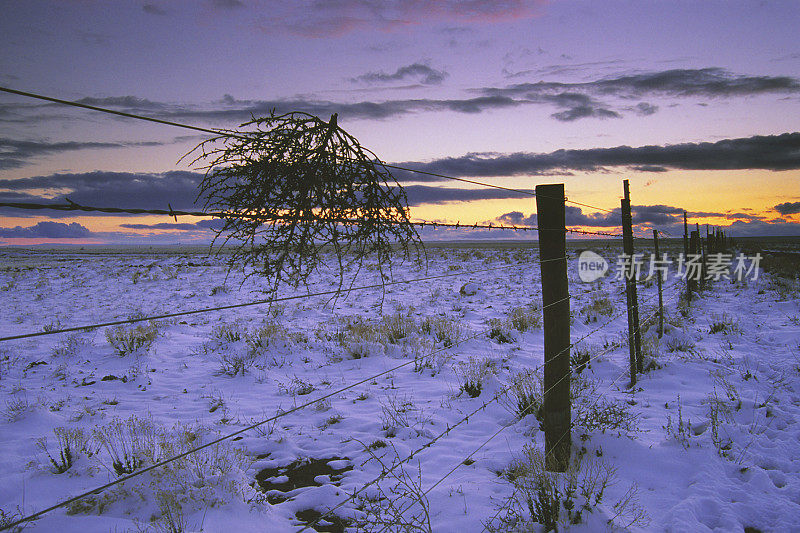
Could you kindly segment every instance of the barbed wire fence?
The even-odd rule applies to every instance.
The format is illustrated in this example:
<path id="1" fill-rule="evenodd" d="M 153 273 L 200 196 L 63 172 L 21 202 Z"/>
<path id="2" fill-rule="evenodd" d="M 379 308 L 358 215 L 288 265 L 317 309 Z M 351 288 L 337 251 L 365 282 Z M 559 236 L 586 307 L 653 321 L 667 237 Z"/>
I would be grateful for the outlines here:
<path id="1" fill-rule="evenodd" d="M 543 267 L 552 262 L 562 268 L 565 276 L 569 253 L 543 259 L 541 252 L 538 260 L 482 269 L 475 269 L 444 274 L 358 286 L 342 289 L 281 296 L 227 305 L 100 322 L 0 337 L 0 342 L 4 342 L 104 327 L 240 308 L 359 291 L 374 290 L 393 285 L 402 285 L 539 264 Z M 90 490 L 61 501 L 6 525 L 3 529 L 8 530 L 27 523 L 84 498 L 95 495 L 143 474 L 267 424 L 417 362 L 418 356 L 381 372 L 348 384 L 336 390 L 174 456 L 166 458 Z M 223 218 L 243 215 L 222 211 L 192 211 L 154 208 L 148 209 L 113 206 L 93 206 L 81 205 L 66 199 L 66 203 L 20 202 L 0 202 L 0 207 L 24 210 L 166 216 L 176 219 L 180 216 Z M 628 213 L 627 229 L 624 215 L 619 226 L 624 228 L 622 234 L 565 226 L 563 219 L 559 228 L 507 224 L 450 222 L 411 220 L 411 224 L 420 227 L 535 232 L 542 236 L 552 232 L 564 238 L 567 233 L 615 238 L 642 239 L 633 235 Z M 364 485 L 347 498 L 301 529 L 309 529 L 348 503 L 352 502 L 369 487 L 381 482 L 404 464 L 433 446 L 489 406 L 505 397 L 511 388 L 510 384 L 409 454 L 382 469 L 380 476 Z M 0 87 L 0 91 L 109 114 L 168 125 L 220 136 L 242 137 L 234 132 L 205 128 L 147 117 Z M 631 320 L 630 313 L 638 308 L 638 299 L 634 297 L 621 312 L 617 313 L 604 323 L 550 356 L 546 346 L 544 362 L 533 371 L 541 370 L 557 359 L 569 358 L 570 350 L 614 322 L 624 314 L 629 314 L 629 343 L 633 350 L 642 330 L 638 320 Z M 484 187 L 496 188 L 559 203 L 563 212 L 565 202 L 610 213 L 615 211 L 561 197 L 538 195 L 532 191 L 517 189 L 416 169 L 381 163 L 385 168 L 423 174 Z M 422 493 L 424 497 L 442 483 L 464 463 L 515 422 L 501 426 L 466 457 Z M 489 328 L 459 340 L 451 345 L 434 350 L 420 357 L 429 358 L 491 333 Z M 569 385 L 570 375 L 569 370 L 543 389 L 544 403 L 557 386 Z M 573 295 L 568 293 L 566 297 L 546 303 L 540 308 L 544 314 L 563 304 L 568 304 Z M 555 436 L 555 446 L 549 446 L 546 455 L 550 455 L 569 434 L 575 421 L 570 419 L 567 431 Z M 357 225 L 363 222 L 353 218 L 322 218 L 326 222 L 345 225 Z M 614 380 L 609 388 L 627 372 L 634 384 L 637 371 L 641 373 L 641 361 L 637 366 L 633 358 L 631 368 Z M 276 215 L 273 220 L 278 223 L 297 222 L 298 218 Z M 590 362 L 609 353 L 609 348 L 591 356 Z M 662 299 L 662 290 L 660 282 L 658 293 L 645 300 Z M 649 227 L 648 231 L 668 236 L 669 232 Z M 692 246 L 692 250 L 702 250 L 702 244 Z M 411 507 L 407 506 L 399 510 L 400 516 Z M 663 318 L 663 302 L 659 311 Z"/>

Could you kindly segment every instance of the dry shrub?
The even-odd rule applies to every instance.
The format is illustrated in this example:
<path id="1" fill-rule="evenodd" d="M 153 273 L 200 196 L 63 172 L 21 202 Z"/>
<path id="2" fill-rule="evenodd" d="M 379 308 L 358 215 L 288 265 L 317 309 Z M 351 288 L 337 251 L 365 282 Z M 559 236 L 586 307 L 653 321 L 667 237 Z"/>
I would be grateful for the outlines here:
<path id="1" fill-rule="evenodd" d="M 436 316 L 434 317 L 426 317 L 422 322 L 420 326 L 421 331 L 425 333 L 432 334 L 437 343 L 441 342 L 444 347 L 450 347 L 460 342 L 465 336 L 465 329 L 460 322 L 455 319 L 444 316 Z"/>
<path id="2" fill-rule="evenodd" d="M 142 350 L 146 350 L 151 346 L 158 336 L 158 327 L 155 322 L 151 321 L 133 327 L 127 328 L 123 326 L 117 326 L 106 330 L 105 334 L 108 342 L 121 357 Z"/>
<path id="3" fill-rule="evenodd" d="M 530 304 L 525 306 L 513 308 L 509 313 L 509 323 L 512 328 L 518 331 L 523 332 L 542 327 L 543 319 L 542 310 L 537 304 Z"/>
<path id="4" fill-rule="evenodd" d="M 504 473 L 514 487 L 513 493 L 503 504 L 497 517 L 483 524 L 488 532 L 495 533 L 568 530 L 570 526 L 586 522 L 589 516 L 601 512 L 599 507 L 604 504 L 606 489 L 615 483 L 615 469 L 603 461 L 591 459 L 582 455 L 577 455 L 563 474 L 546 470 L 544 454 L 532 446 L 525 446 L 521 457 L 514 461 Z M 615 515 L 606 518 L 608 525 L 614 524 L 625 529 L 635 525 L 646 526 L 648 519 L 642 508 L 636 503 L 635 496 L 636 490 L 634 485 L 612 508 Z"/>
<path id="5" fill-rule="evenodd" d="M 516 416 L 521 419 L 530 414 L 536 415 L 537 419 L 544 421 L 541 410 L 543 403 L 543 388 L 541 372 L 537 372 L 533 370 L 527 370 L 517 373 L 512 379 L 512 381 L 506 393 L 501 399 L 501 403 L 512 413 Z"/>
<path id="6" fill-rule="evenodd" d="M 460 390 L 466 393 L 470 398 L 475 398 L 479 396 L 482 390 L 483 382 L 496 371 L 494 363 L 487 358 L 480 360 L 470 356 L 469 361 L 457 363 L 453 369 L 460 382 Z"/>
<path id="7" fill-rule="evenodd" d="M 274 112 L 243 124 L 238 131 L 221 130 L 222 135 L 203 142 L 185 156 L 196 155 L 191 164 L 198 164 L 206 173 L 200 185 L 200 194 L 206 210 L 224 213 L 214 241 L 238 243 L 228 260 L 231 267 L 252 267 L 247 275 L 258 274 L 267 278 L 274 289 L 284 281 L 296 287 L 321 267 L 332 266 L 338 269 L 339 289 L 344 283 L 344 273 L 352 267 L 360 268 L 368 258 L 374 259 L 381 279 L 385 279 L 386 269 L 399 249 L 404 260 L 422 249 L 420 238 L 409 219 L 408 203 L 404 190 L 375 154 L 361 146 L 356 139 L 338 126 L 336 113 L 327 122 L 307 113 L 295 112 L 278 115 Z"/>

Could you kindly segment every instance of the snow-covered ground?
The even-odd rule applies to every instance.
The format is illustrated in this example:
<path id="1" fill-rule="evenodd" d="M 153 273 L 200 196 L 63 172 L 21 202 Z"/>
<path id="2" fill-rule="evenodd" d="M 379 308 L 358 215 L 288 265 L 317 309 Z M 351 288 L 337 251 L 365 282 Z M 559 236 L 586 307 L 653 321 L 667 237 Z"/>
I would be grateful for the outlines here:
<path id="1" fill-rule="evenodd" d="M 671 276 L 665 281 L 666 333 L 659 342 L 648 320 L 656 304 L 654 282 L 641 283 L 639 295 L 649 369 L 630 390 L 624 286 L 612 276 L 584 284 L 570 261 L 572 327 L 575 361 L 573 451 L 582 458 L 573 476 L 577 483 L 574 511 L 564 509 L 564 478 L 535 472 L 544 438 L 534 410 L 519 416 L 515 390 L 537 390 L 542 359 L 541 288 L 535 248 L 431 248 L 428 264 L 396 268 L 393 281 L 445 275 L 434 279 L 355 292 L 331 302 L 330 297 L 305 298 L 134 324 L 0 342 L 0 506 L 5 524 L 199 445 L 308 404 L 246 432 L 53 511 L 26 525 L 28 531 L 293 531 L 359 492 L 334 512 L 354 530 L 424 531 L 429 520 L 434 532 L 512 530 L 514 516 L 529 517 L 525 498 L 549 479 L 562 489 L 561 522 L 586 503 L 575 531 L 621 528 L 637 531 L 793 531 L 800 525 L 800 296 L 796 282 L 776 282 L 767 275 L 742 283 L 716 282 L 682 315 L 677 302 L 684 285 Z M 121 319 L 220 306 L 264 298 L 259 280 L 228 272 L 223 260 L 190 253 L 91 253 L 0 250 L 0 337 Z M 330 277 L 319 276 L 308 291 L 330 290 Z M 611 259 L 620 250 L 608 244 L 590 248 Z M 314 527 L 335 532 L 341 521 L 330 518 Z M 355 285 L 373 284 L 375 270 L 367 269 Z M 142 346 L 123 346 L 132 330 Z"/>

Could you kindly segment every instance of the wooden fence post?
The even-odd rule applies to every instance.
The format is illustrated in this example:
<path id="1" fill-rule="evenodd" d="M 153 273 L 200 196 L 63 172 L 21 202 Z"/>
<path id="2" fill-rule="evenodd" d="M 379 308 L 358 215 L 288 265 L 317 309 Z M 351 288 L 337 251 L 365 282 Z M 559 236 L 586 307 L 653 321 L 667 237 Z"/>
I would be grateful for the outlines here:
<path id="1" fill-rule="evenodd" d="M 689 250 L 690 250 L 689 239 L 688 225 L 687 218 L 687 214 L 684 210 L 684 234 L 683 238 L 684 252 L 684 261 L 688 260 Z M 691 281 L 687 277 L 686 282 L 686 301 L 688 305 L 691 301 L 692 295 L 692 285 Z"/>
<path id="2" fill-rule="evenodd" d="M 707 227 L 707 250 L 709 254 L 716 253 L 716 241 L 715 237 L 716 229 L 710 231 Z"/>
<path id="3" fill-rule="evenodd" d="M 689 246 L 691 254 L 697 255 L 699 252 L 700 247 L 699 244 L 700 237 L 699 236 L 699 231 L 692 231 L 690 235 L 690 242 Z M 697 286 L 697 280 L 693 279 L 689 281 L 696 290 Z M 688 275 L 688 269 L 687 271 L 687 277 Z M 702 277 L 702 271 L 701 274 Z"/>
<path id="4" fill-rule="evenodd" d="M 633 269 L 634 251 L 629 186 L 629 180 L 623 180 L 624 192 L 624 197 L 621 201 L 624 252 L 630 259 L 631 272 L 625 272 L 627 309 L 629 337 L 631 388 L 636 382 L 636 375 L 642 371 L 641 340 L 638 319 L 638 303 L 635 274 Z"/>
<path id="5" fill-rule="evenodd" d="M 658 339 L 662 338 L 664 326 L 664 311 L 663 306 L 662 283 L 662 279 L 661 270 L 658 268 L 657 273 L 658 301 L 659 306 Z M 660 261 L 658 234 L 658 230 L 653 229 L 655 259 Z"/>
<path id="6" fill-rule="evenodd" d="M 570 310 L 567 271 L 564 185 L 560 184 L 536 185 L 536 196 L 543 308 L 544 344 L 544 396 L 543 400 L 546 468 L 551 471 L 565 472 L 569 464 L 571 449 L 571 416 L 570 393 L 571 372 L 570 363 Z"/>
<path id="7" fill-rule="evenodd" d="M 707 269 L 706 260 L 706 256 L 704 242 L 700 232 L 699 223 L 696 223 L 696 227 L 698 235 L 698 249 L 697 253 L 699 253 L 701 257 L 701 269 L 699 285 L 704 288 L 706 287 L 706 273 Z"/>

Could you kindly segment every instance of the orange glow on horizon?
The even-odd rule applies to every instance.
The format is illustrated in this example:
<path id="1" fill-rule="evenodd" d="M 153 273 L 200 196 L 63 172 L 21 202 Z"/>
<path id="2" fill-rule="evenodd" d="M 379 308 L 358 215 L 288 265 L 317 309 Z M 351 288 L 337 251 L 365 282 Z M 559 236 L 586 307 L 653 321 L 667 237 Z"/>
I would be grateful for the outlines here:
<path id="1" fill-rule="evenodd" d="M 568 199 L 606 209 L 618 208 L 622 190 L 622 178 L 630 179 L 632 205 L 664 205 L 688 210 L 690 223 L 725 228 L 736 222 L 745 223 L 755 220 L 777 223 L 800 223 L 800 214 L 781 215 L 773 208 L 779 203 L 800 201 L 797 185 L 800 181 L 800 171 L 783 171 L 748 170 L 744 171 L 671 171 L 663 173 L 622 172 L 614 173 L 581 173 L 570 176 L 487 178 L 481 180 L 506 187 L 531 190 L 539 183 L 565 183 Z M 490 222 L 499 225 L 498 217 L 515 211 L 526 217 L 536 212 L 536 199 L 532 197 L 518 198 L 447 202 L 414 206 L 409 210 L 412 220 L 470 224 Z M 4 217 L 0 224 L 1 228 L 30 227 L 47 220 L 66 224 L 77 223 L 96 233 L 122 233 L 121 237 L 143 238 L 174 235 L 176 240 L 193 241 L 198 237 L 198 233 L 164 228 L 123 228 L 123 224 L 151 225 L 176 222 L 173 218 L 166 216 L 81 216 L 59 218 L 36 217 Z M 0 244 L 32 245 L 44 243 L 95 244 L 114 241 L 114 235 L 75 239 L 29 238 L 0 237 Z M 619 226 L 575 226 L 584 230 L 619 233 Z M 177 219 L 178 223 L 196 223 L 203 218 L 184 216 Z M 599 211 L 583 206 L 568 204 L 581 209 L 582 214 L 589 215 Z M 436 186 L 462 187 L 448 183 L 435 183 Z M 480 189 L 477 185 L 463 188 Z"/>

